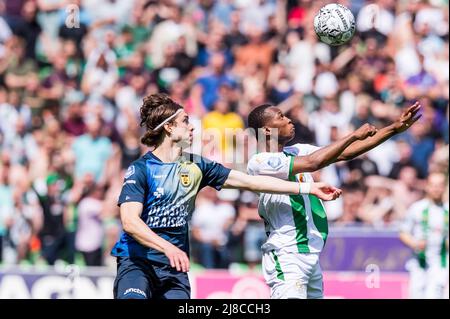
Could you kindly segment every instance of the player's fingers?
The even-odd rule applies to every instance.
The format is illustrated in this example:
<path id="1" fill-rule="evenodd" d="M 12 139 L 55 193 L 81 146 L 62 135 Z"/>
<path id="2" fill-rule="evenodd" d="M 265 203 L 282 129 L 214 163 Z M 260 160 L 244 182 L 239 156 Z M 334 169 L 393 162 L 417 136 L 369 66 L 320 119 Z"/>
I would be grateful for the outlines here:
<path id="1" fill-rule="evenodd" d="M 339 188 L 331 186 L 330 189 L 334 192 L 340 192 L 343 191 Z"/>
<path id="2" fill-rule="evenodd" d="M 185 271 L 185 266 L 184 259 L 180 254 L 179 259 L 180 269 L 178 271 L 186 272 Z"/>
<path id="3" fill-rule="evenodd" d="M 184 258 L 185 262 L 185 272 L 188 272 L 190 268 L 190 263 L 189 259 L 186 255 L 184 256 L 185 260 Z"/>
<path id="4" fill-rule="evenodd" d="M 421 104 L 417 102 L 411 107 L 410 112 L 416 112 L 420 110 L 421 108 Z"/>
<path id="5" fill-rule="evenodd" d="M 181 263 L 180 259 L 178 255 L 175 256 L 175 261 L 176 269 L 177 271 L 181 271 L 182 269 Z"/>
<path id="6" fill-rule="evenodd" d="M 421 109 L 421 105 L 419 103 L 418 105 L 411 109 L 408 113 L 408 119 L 410 119 L 416 115 Z"/>
<path id="7" fill-rule="evenodd" d="M 403 120 L 405 121 L 407 121 L 412 117 L 412 113 L 411 112 L 407 112 L 406 115 L 404 112 L 403 116 Z"/>
<path id="8" fill-rule="evenodd" d="M 186 255 L 183 254 L 181 257 L 181 261 L 182 269 L 183 272 L 187 272 L 188 270 L 188 263 L 189 263 Z"/>
<path id="9" fill-rule="evenodd" d="M 412 115 L 410 116 L 413 117 L 422 109 L 420 107 L 415 109 L 408 114 Z"/>
<path id="10" fill-rule="evenodd" d="M 171 267 L 175 268 L 176 264 L 173 256 L 170 256 L 169 258 Z"/>
<path id="11" fill-rule="evenodd" d="M 417 108 L 420 107 L 420 104 L 417 100 L 414 104 L 409 107 L 408 108 L 406 111 L 406 113 L 410 113 L 411 112 Z"/>

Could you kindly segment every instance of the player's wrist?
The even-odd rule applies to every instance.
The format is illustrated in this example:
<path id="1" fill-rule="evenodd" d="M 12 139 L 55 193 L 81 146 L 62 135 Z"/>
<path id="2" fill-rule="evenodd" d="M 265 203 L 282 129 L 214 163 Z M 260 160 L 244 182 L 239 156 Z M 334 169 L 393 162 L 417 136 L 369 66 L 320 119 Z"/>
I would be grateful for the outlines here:
<path id="1" fill-rule="evenodd" d="M 312 183 L 299 183 L 299 193 L 300 195 L 304 195 L 311 194 L 312 187 Z"/>

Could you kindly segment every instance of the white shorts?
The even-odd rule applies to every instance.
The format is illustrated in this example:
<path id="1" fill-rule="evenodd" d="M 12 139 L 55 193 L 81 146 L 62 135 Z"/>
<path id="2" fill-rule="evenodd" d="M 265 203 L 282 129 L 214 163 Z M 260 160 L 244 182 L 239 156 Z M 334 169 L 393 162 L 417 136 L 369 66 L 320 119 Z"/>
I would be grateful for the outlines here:
<path id="1" fill-rule="evenodd" d="M 440 265 L 432 266 L 426 270 L 420 267 L 415 260 L 407 264 L 407 267 L 410 273 L 409 288 L 409 297 L 412 299 L 446 299 L 448 295 L 448 269 L 440 267 Z"/>
<path id="2" fill-rule="evenodd" d="M 272 251 L 263 254 L 262 262 L 263 270 L 263 274 L 266 281 L 271 290 L 271 299 L 319 299 L 323 298 L 323 280 L 322 271 L 319 262 L 319 253 L 285 253 L 278 255 Z"/>

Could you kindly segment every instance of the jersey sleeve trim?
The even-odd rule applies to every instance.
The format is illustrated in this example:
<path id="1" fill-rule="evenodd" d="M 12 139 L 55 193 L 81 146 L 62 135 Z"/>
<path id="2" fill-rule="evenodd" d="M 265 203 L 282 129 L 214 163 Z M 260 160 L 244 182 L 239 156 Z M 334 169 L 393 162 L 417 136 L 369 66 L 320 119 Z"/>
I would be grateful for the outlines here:
<path id="1" fill-rule="evenodd" d="M 289 176 L 293 176 L 293 169 L 295 157 L 293 156 L 288 156 L 290 157 L 289 172 Z"/>

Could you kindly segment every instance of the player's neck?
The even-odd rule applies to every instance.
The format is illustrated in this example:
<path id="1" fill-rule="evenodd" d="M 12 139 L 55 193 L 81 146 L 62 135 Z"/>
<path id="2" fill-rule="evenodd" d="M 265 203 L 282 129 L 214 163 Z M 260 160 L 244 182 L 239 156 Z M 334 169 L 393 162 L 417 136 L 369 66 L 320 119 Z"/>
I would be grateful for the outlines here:
<path id="1" fill-rule="evenodd" d="M 433 204 L 437 206 L 442 206 L 443 204 L 443 203 L 442 199 L 434 199 L 430 197 L 428 197 L 429 201 Z"/>
<path id="2" fill-rule="evenodd" d="M 154 155 L 159 158 L 162 162 L 167 163 L 171 163 L 177 161 L 180 157 L 182 153 L 182 148 L 178 145 L 169 140 L 166 140 L 156 148 L 153 152 Z"/>
<path id="3" fill-rule="evenodd" d="M 285 146 L 284 144 L 268 140 L 265 144 L 263 143 L 258 143 L 258 152 L 282 152 Z"/>

